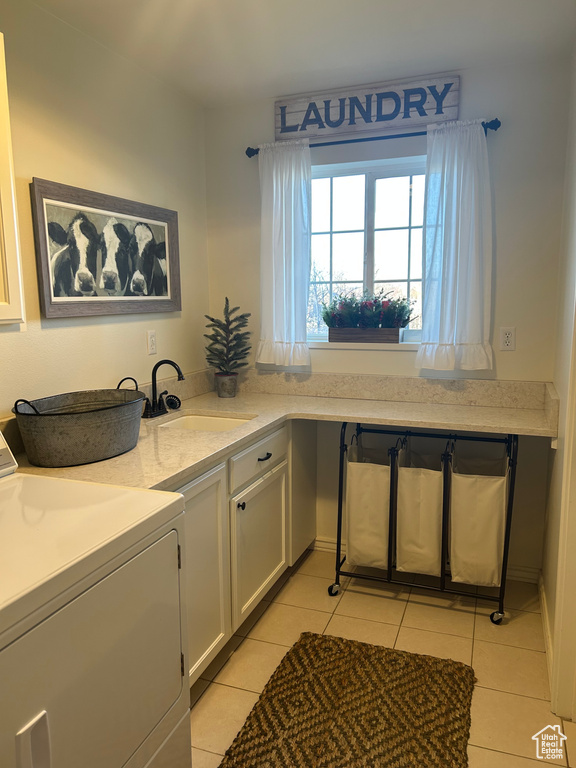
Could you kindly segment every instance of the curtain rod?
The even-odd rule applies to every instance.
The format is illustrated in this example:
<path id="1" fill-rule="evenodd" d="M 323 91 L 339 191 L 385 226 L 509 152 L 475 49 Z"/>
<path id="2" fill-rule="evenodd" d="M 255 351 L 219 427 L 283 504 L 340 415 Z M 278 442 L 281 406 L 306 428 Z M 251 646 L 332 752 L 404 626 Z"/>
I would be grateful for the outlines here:
<path id="1" fill-rule="evenodd" d="M 427 135 L 427 131 L 419 131 L 421 132 L 408 133 L 371 137 L 367 137 L 355 139 L 343 140 L 310 144 L 311 148 L 364 142 L 375 141 L 390 139 L 405 138 L 421 136 Z M 482 124 L 485 134 L 490 130 L 497 131 L 501 126 L 501 121 L 497 118 L 487 121 L 483 121 Z M 246 150 L 246 155 L 251 158 L 259 154 L 259 148 L 248 147 Z"/>

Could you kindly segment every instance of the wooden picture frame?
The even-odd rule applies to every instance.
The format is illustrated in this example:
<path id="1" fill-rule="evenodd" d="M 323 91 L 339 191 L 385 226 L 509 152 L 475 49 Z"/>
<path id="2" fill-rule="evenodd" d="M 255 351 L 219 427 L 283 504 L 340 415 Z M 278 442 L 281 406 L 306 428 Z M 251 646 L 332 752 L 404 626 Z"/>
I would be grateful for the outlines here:
<path id="1" fill-rule="evenodd" d="M 179 311 L 181 307 L 177 212 L 34 177 L 30 184 L 41 310 L 46 318 Z"/>

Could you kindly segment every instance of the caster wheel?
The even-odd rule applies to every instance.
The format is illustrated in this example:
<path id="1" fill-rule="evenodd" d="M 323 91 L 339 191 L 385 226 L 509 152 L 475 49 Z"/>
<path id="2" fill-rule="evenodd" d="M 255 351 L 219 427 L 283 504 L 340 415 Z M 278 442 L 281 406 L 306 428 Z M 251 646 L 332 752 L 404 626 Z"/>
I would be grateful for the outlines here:
<path id="1" fill-rule="evenodd" d="M 490 621 L 494 624 L 498 625 L 501 624 L 502 620 L 503 620 L 504 614 L 497 611 L 496 611 L 490 614 Z"/>
<path id="2" fill-rule="evenodd" d="M 328 594 L 331 596 L 336 596 L 339 592 L 340 588 L 340 584 L 333 584 L 328 587 Z"/>

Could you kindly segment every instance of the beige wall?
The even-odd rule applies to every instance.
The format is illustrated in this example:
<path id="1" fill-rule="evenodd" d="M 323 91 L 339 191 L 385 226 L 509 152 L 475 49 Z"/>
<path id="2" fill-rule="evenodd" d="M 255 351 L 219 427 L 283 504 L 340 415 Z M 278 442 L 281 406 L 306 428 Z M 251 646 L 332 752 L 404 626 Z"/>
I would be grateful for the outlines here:
<path id="1" fill-rule="evenodd" d="M 567 168 L 562 257 L 559 282 L 559 328 L 556 346 L 556 359 L 554 382 L 560 398 L 560 409 L 558 446 L 551 469 L 542 583 L 545 609 L 545 627 L 549 635 L 550 648 L 554 653 L 554 671 L 551 682 L 557 681 L 558 690 L 553 696 L 553 710 L 568 718 L 576 718 L 576 691 L 574 687 L 576 670 L 576 612 L 574 608 L 574 590 L 576 586 L 576 573 L 574 553 L 576 542 L 576 505 L 574 496 L 576 479 L 575 451 L 576 427 L 576 313 L 576 55 L 572 67 L 571 101 L 572 109 L 569 133 L 570 139 Z"/>
<path id="2" fill-rule="evenodd" d="M 494 305 L 494 328 L 504 325 L 517 327 L 517 352 L 496 352 L 496 371 L 489 376 L 510 380 L 550 380 L 553 374 L 559 238 L 565 155 L 569 61 L 548 59 L 515 64 L 506 67 L 462 68 L 462 91 L 461 118 L 498 116 L 504 124 L 498 133 L 488 135 L 496 211 L 496 250 Z M 259 186 L 257 160 L 245 157 L 246 147 L 273 140 L 273 100 L 207 111 L 208 240 L 212 309 L 218 309 L 226 293 L 259 318 Z M 415 352 L 312 351 L 312 370 L 417 375 L 414 365 Z M 426 152 L 419 139 L 337 148 L 313 150 L 312 163 L 364 158 L 382 152 L 395 155 Z"/>
<path id="3" fill-rule="evenodd" d="M 27 320 L 26 327 L 0 326 L 0 416 L 7 413 L 17 397 L 31 398 L 71 390 L 114 386 L 122 376 L 133 375 L 142 383 L 149 381 L 152 365 L 163 356 L 174 359 L 188 372 L 204 368 L 202 336 L 204 328 L 203 313 L 208 311 L 208 281 L 206 248 L 204 138 L 203 113 L 182 93 L 172 90 L 129 62 L 120 58 L 25 0 L 0 0 L 0 29 L 5 37 L 7 68 Z M 28 185 L 33 176 L 179 211 L 182 312 L 138 315 L 46 320 L 40 316 Z M 158 355 L 147 356 L 144 332 L 149 328 L 157 331 Z"/>

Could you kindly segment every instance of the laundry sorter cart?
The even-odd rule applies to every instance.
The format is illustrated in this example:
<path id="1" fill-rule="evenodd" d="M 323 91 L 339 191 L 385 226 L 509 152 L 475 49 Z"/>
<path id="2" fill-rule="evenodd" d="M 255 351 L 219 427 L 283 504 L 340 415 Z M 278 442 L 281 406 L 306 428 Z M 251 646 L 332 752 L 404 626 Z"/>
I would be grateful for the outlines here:
<path id="1" fill-rule="evenodd" d="M 462 589 L 454 589 L 454 583 L 472 584 L 478 587 L 498 587 L 498 594 L 477 591 L 476 597 L 497 603 L 499 608 L 490 614 L 490 621 L 499 625 L 504 617 L 504 602 L 518 450 L 517 434 L 498 437 L 447 432 L 419 432 L 357 425 L 349 445 L 346 440 L 348 422 L 343 422 L 340 435 L 336 568 L 335 581 L 327 590 L 332 597 L 339 593 L 341 576 L 411 586 L 415 584 L 402 574 L 425 574 L 438 578 L 434 584 L 417 584 L 418 588 L 458 595 L 470 594 Z M 458 447 L 472 443 L 492 444 L 501 448 L 502 457 L 475 459 L 461 454 Z M 386 436 L 391 445 L 384 451 L 363 447 L 362 434 Z M 414 439 L 436 442 L 438 447 L 424 455 L 410 449 Z M 345 569 L 345 564 L 386 571 L 383 575 Z M 346 500 L 346 531 L 344 531 L 344 504 Z M 346 554 L 342 545 L 346 535 Z"/>

